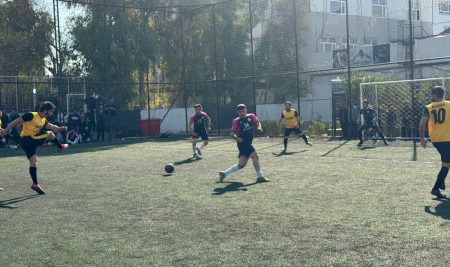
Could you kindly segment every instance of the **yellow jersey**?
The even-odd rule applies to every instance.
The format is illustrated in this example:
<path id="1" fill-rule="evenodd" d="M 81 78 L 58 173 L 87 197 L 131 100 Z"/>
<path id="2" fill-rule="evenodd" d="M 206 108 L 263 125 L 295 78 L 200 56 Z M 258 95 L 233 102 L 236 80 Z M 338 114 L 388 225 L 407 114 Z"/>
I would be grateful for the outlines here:
<path id="1" fill-rule="evenodd" d="M 426 106 L 424 112 L 424 116 L 428 116 L 428 128 L 430 137 L 432 142 L 446 142 L 450 141 L 450 118 L 445 117 L 448 110 L 450 116 L 450 101 L 443 100 L 438 102 L 433 102 Z"/>
<path id="2" fill-rule="evenodd" d="M 47 126 L 47 122 L 45 117 L 41 117 L 38 112 L 31 112 L 23 114 L 22 117 L 23 121 L 24 119 L 23 128 L 20 134 L 20 137 L 24 137 L 28 136 L 34 139 L 43 139 L 47 138 L 47 133 L 42 131 L 43 129 L 44 131 L 46 124 Z"/>
<path id="3" fill-rule="evenodd" d="M 283 111 L 281 117 L 285 119 L 286 128 L 296 128 L 298 125 L 298 114 L 296 110 L 291 108 L 290 111 Z"/>

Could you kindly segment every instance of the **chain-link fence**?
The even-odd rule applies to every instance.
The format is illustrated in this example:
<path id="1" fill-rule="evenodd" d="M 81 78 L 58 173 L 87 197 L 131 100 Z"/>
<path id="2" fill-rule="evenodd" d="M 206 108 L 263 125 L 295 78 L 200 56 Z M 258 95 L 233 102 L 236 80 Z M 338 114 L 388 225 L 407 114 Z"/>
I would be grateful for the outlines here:
<path id="1" fill-rule="evenodd" d="M 244 103 L 263 120 L 278 120 L 285 101 L 292 101 L 305 121 L 319 120 L 330 125 L 335 121 L 332 80 L 342 81 L 340 105 L 359 105 L 359 91 L 355 88 L 346 88 L 345 81 L 363 77 L 363 81 L 398 80 L 448 76 L 450 55 L 448 48 L 450 38 L 444 31 L 449 25 L 445 7 L 435 1 L 423 0 L 374 1 L 344 0 L 317 1 L 309 0 L 232 0 L 215 3 L 208 1 L 110 1 L 93 1 L 87 2 L 63 1 L 84 11 L 72 19 L 71 30 L 67 36 L 74 50 L 69 54 L 77 58 L 67 63 L 66 73 L 75 68 L 77 73 L 85 73 L 84 78 L 54 78 L 50 79 L 6 77 L 0 79 L 0 105 L 3 110 L 27 111 L 42 99 L 58 100 L 62 112 L 71 112 L 72 107 L 77 110 L 82 93 L 88 99 L 93 96 L 105 105 L 113 103 L 121 111 L 139 110 L 143 119 L 159 119 L 162 132 L 183 133 L 187 128 L 186 118 L 190 115 L 192 105 L 200 102 L 211 117 L 218 133 L 226 133 L 236 112 L 236 104 Z M 178 128 L 170 128 L 164 123 L 176 124 Z"/>

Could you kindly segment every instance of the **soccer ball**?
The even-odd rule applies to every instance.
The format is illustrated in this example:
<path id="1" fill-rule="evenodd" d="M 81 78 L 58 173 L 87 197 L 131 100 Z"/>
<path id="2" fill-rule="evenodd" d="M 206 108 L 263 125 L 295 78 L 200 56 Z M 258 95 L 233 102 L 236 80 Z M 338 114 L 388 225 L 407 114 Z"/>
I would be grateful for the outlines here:
<path id="1" fill-rule="evenodd" d="M 171 164 L 166 164 L 164 169 L 166 169 L 164 170 L 168 173 L 172 173 L 174 170 L 174 165 L 170 163 Z"/>

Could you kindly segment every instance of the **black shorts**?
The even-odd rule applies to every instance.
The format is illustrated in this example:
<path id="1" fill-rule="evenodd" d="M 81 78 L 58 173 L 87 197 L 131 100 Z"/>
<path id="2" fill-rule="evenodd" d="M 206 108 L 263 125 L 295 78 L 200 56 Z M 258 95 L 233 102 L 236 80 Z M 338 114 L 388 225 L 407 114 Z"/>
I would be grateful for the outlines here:
<path id="1" fill-rule="evenodd" d="M 294 127 L 296 128 L 285 128 L 284 135 L 284 137 L 288 137 L 293 131 L 295 134 L 302 135 L 303 133 L 299 127 Z"/>
<path id="2" fill-rule="evenodd" d="M 207 132 L 205 128 L 201 128 L 203 129 L 194 129 L 195 135 L 194 133 L 193 138 L 199 138 L 199 137 L 203 139 L 201 140 L 209 140 L 209 137 Z"/>
<path id="3" fill-rule="evenodd" d="M 34 155 L 36 154 L 36 148 L 43 145 L 46 139 L 47 138 L 38 139 L 34 139 L 28 136 L 24 136 L 26 137 L 21 137 L 20 143 L 22 148 L 25 152 L 28 159 L 29 159 Z"/>
<path id="4" fill-rule="evenodd" d="M 433 142 L 434 147 L 437 149 L 441 156 L 441 161 L 445 163 L 450 163 L 450 142 Z"/>
<path id="5" fill-rule="evenodd" d="M 254 147 L 253 147 L 251 143 L 238 143 L 237 145 L 239 152 L 238 158 L 242 157 L 240 156 L 244 156 L 248 158 L 249 158 L 250 154 L 251 154 L 256 151 Z"/>

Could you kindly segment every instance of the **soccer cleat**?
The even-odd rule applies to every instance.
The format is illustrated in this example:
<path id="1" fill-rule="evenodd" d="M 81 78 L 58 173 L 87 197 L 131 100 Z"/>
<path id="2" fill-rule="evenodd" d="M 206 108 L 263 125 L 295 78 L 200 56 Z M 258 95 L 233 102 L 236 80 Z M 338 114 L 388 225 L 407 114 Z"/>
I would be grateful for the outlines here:
<path id="1" fill-rule="evenodd" d="M 286 146 L 285 149 L 284 147 L 281 151 L 281 153 L 285 153 L 287 150 Z"/>
<path id="2" fill-rule="evenodd" d="M 202 153 L 200 148 L 198 147 L 196 147 L 196 153 L 200 156 L 202 156 Z"/>
<path id="3" fill-rule="evenodd" d="M 439 190 L 432 190 L 431 193 L 433 195 L 440 199 L 445 198 L 446 198 L 446 196 L 442 194 Z"/>
<path id="4" fill-rule="evenodd" d="M 270 182 L 270 179 L 266 178 L 268 177 L 262 176 L 260 176 L 257 178 L 257 182 Z"/>
<path id="5" fill-rule="evenodd" d="M 67 144 L 61 144 L 61 147 L 57 149 L 59 150 L 56 151 L 61 152 L 68 148 L 70 146 Z"/>
<path id="6" fill-rule="evenodd" d="M 223 181 L 226 177 L 226 176 L 225 172 L 221 171 L 219 173 L 219 182 L 222 183 Z"/>
<path id="7" fill-rule="evenodd" d="M 357 145 L 358 146 L 362 146 L 363 142 L 364 141 L 360 141 Z"/>
<path id="8" fill-rule="evenodd" d="M 39 194 L 45 194 L 45 192 L 42 187 L 38 184 L 32 184 L 31 189 L 32 189 L 38 193 Z"/>
<path id="9" fill-rule="evenodd" d="M 306 144 L 306 145 L 310 146 L 314 146 L 313 145 L 312 143 L 308 141 Z"/>
<path id="10" fill-rule="evenodd" d="M 445 190 L 446 188 L 444 181 L 440 187 L 441 190 Z"/>
<path id="11" fill-rule="evenodd" d="M 384 141 L 384 144 L 387 146 L 390 144 L 386 141 Z"/>

